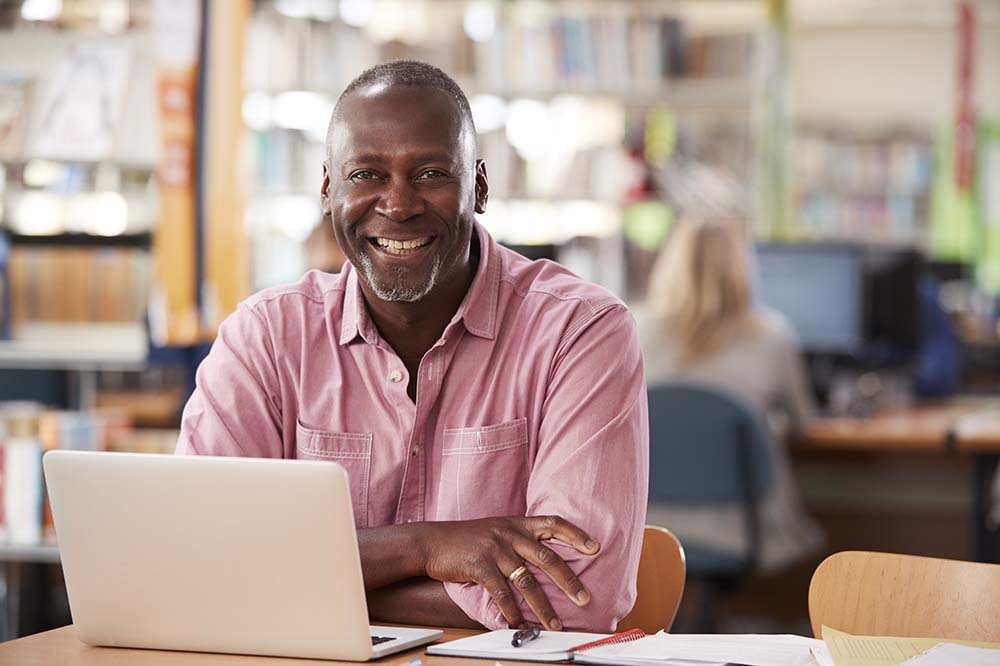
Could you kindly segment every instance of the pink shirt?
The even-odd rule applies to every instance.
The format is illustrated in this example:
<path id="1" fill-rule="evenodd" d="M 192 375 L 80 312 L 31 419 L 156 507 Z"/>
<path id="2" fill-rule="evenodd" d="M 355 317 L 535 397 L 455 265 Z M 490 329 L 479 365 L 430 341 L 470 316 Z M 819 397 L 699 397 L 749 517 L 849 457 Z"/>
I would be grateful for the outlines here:
<path id="1" fill-rule="evenodd" d="M 449 326 L 420 363 L 416 405 L 407 395 L 408 372 L 392 348 L 381 338 L 367 312 L 355 270 L 348 264 L 338 276 L 310 271 L 297 284 L 265 290 L 248 299 L 221 325 L 219 336 L 197 373 L 197 388 L 185 408 L 177 453 L 333 460 L 347 468 L 357 528 L 421 521 L 462 520 L 492 516 L 557 514 L 584 529 L 603 545 L 597 556 L 585 556 L 558 542 L 549 542 L 593 593 L 590 605 L 578 609 L 544 574 L 534 571 L 566 627 L 608 631 L 632 608 L 646 506 L 648 469 L 647 404 L 641 357 L 634 319 L 619 299 L 551 262 L 532 262 L 499 245 L 477 224 L 482 256 L 471 288 Z M 449 596 L 472 618 L 490 628 L 507 628 L 504 618 L 485 590 L 472 583 L 445 583 Z M 522 600 L 521 608 L 529 622 L 537 619 Z"/>

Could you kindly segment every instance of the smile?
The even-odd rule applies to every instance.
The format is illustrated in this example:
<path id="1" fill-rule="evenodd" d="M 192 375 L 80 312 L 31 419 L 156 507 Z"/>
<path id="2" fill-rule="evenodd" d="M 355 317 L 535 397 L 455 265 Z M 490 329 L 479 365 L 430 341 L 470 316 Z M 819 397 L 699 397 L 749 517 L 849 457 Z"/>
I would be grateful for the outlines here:
<path id="1" fill-rule="evenodd" d="M 397 240 L 379 237 L 370 239 L 373 244 L 390 254 L 398 256 L 403 256 L 412 253 L 429 244 L 433 239 L 433 237 L 424 237 L 405 240 Z"/>

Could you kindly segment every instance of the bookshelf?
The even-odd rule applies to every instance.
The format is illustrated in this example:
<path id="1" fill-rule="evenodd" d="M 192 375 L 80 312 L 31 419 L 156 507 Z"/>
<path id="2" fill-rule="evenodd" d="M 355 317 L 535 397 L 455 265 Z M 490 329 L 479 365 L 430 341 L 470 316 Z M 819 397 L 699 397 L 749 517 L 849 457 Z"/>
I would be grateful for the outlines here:
<path id="1" fill-rule="evenodd" d="M 756 2 L 637 2 L 497 3 L 451 0 L 422 0 L 394 6 L 395 15 L 383 14 L 380 2 L 367 17 L 344 12 L 319 16 L 288 11 L 287 3 L 263 2 L 256 5 L 248 35 L 243 114 L 247 132 L 247 227 L 250 231 L 255 289 L 297 279 L 306 268 L 302 242 L 320 218 L 318 198 L 326 125 L 337 95 L 352 78 L 371 65 L 394 58 L 413 58 L 436 64 L 454 77 L 469 97 L 490 179 L 490 206 L 480 220 L 502 243 L 555 246 L 557 259 L 623 296 L 632 291 L 626 273 L 629 207 L 649 199 L 664 200 L 669 210 L 659 224 L 667 224 L 671 215 L 750 215 L 752 174 L 751 117 L 756 88 L 751 69 L 765 12 Z"/>

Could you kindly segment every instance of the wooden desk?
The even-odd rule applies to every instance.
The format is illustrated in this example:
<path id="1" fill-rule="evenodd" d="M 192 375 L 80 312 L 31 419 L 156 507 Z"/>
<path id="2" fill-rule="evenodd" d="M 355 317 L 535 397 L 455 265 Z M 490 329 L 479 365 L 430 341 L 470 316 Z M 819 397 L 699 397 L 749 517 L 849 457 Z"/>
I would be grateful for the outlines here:
<path id="1" fill-rule="evenodd" d="M 973 481 L 971 490 L 972 500 L 970 558 L 991 563 L 997 560 L 996 536 L 986 520 L 990 510 L 990 492 L 993 478 L 1000 460 L 1000 406 L 980 407 L 958 404 L 921 406 L 886 411 L 869 418 L 833 418 L 819 419 L 804 432 L 790 439 L 791 449 L 802 451 L 846 451 L 959 454 L 972 455 L 974 463 Z"/>
<path id="2" fill-rule="evenodd" d="M 358 662 L 344 662 L 291 658 L 265 657 L 119 648 L 98 648 L 85 645 L 78 640 L 72 626 L 66 626 L 58 629 L 0 644 L 0 665 L 37 666 L 57 664 L 64 666 L 307 666 L 313 664 L 350 664 L 357 666 Z M 419 658 L 425 666 L 489 666 L 489 660 L 424 655 L 425 645 L 378 660 L 364 663 L 404 665 L 411 659 Z M 474 630 L 446 628 L 440 642 L 446 642 L 478 633 Z"/>

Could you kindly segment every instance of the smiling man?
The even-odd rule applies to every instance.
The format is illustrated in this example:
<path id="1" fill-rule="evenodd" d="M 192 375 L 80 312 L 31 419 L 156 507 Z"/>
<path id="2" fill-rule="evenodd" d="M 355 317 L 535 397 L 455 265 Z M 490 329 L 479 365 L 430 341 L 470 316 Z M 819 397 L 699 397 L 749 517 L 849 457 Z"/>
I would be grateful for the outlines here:
<path id="1" fill-rule="evenodd" d="M 338 276 L 310 271 L 297 284 L 265 290 L 244 302 L 223 324 L 213 348 L 199 369 L 197 389 L 185 408 L 177 453 L 333 460 L 348 471 L 370 614 L 375 620 L 433 625 L 502 627 L 538 623 L 549 629 L 611 630 L 632 607 L 645 512 L 648 465 L 646 397 L 634 320 L 619 299 L 550 262 L 532 262 L 498 245 L 475 219 L 488 203 L 488 171 L 476 155 L 475 129 L 467 99 L 455 82 L 438 69 L 419 62 L 395 61 L 364 71 L 340 96 L 331 121 L 321 192 L 322 206 L 349 261 Z"/>

